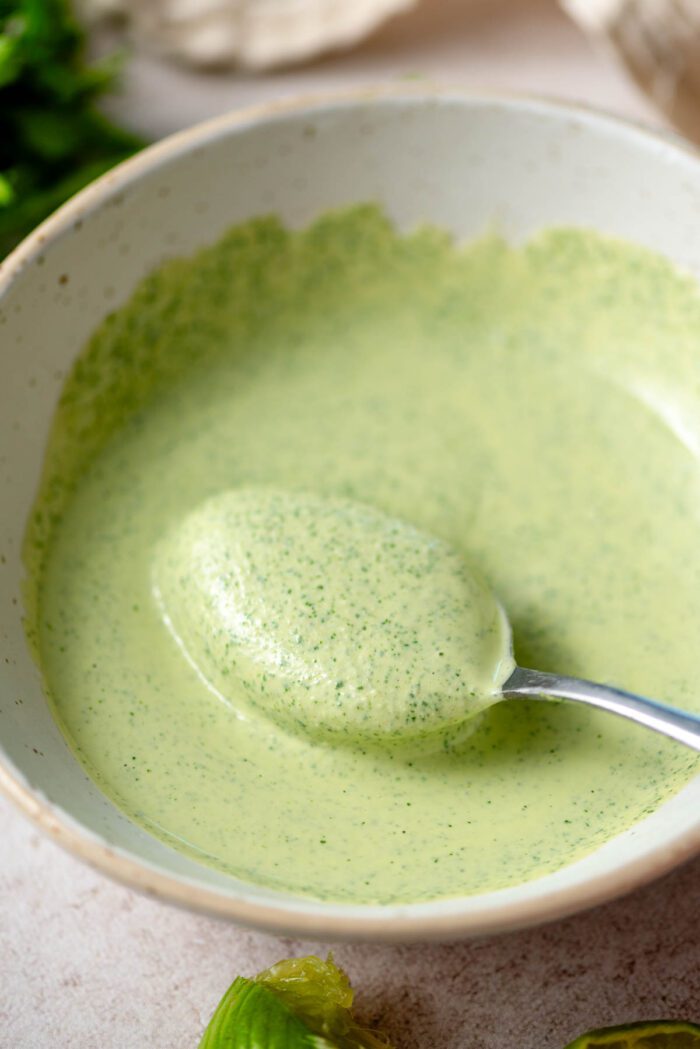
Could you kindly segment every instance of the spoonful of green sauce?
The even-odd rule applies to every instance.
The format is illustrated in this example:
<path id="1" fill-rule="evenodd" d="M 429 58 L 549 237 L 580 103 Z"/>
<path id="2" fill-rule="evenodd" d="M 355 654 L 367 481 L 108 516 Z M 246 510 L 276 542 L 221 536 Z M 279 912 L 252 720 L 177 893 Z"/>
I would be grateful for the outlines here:
<path id="1" fill-rule="evenodd" d="M 374 508 L 350 500 L 264 488 L 226 491 L 211 498 L 191 513 L 157 546 L 152 584 L 164 621 L 181 649 L 208 687 L 244 718 L 260 712 L 287 730 L 348 745 L 395 744 L 446 739 L 486 708 L 506 697 L 569 698 L 622 714 L 700 750 L 700 718 L 606 686 L 515 667 L 509 623 L 494 594 L 452 546 Z"/>
<path id="2" fill-rule="evenodd" d="M 344 499 L 266 489 L 242 489 L 217 494 L 191 513 L 157 548 L 153 587 L 167 625 L 200 675 L 226 701 L 243 713 L 252 706 L 287 729 L 341 742 L 402 741 L 452 729 L 488 706 L 514 667 L 508 623 L 492 593 L 451 546 L 369 506 Z"/>

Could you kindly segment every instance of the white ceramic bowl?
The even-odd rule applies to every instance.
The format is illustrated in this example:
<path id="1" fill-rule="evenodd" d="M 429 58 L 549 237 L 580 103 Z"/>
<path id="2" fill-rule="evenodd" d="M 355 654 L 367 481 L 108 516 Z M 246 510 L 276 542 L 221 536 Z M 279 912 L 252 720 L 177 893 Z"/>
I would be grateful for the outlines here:
<path id="1" fill-rule="evenodd" d="M 605 116 L 531 99 L 483 97 L 402 89 L 265 107 L 219 118 L 153 147 L 84 190 L 23 243 L 0 270 L 0 647 L 1 785 L 25 812 L 60 843 L 110 875 L 157 896 L 258 927 L 317 938 L 386 940 L 447 939 L 515 928 L 565 915 L 622 893 L 658 875 L 700 851 L 700 777 L 651 816 L 584 859 L 556 873 L 516 887 L 469 897 L 403 906 L 355 906 L 320 903 L 245 884 L 200 865 L 167 847 L 128 820 L 103 796 L 72 757 L 49 712 L 22 630 L 20 551 L 25 521 L 37 484 L 50 417 L 71 360 L 103 316 L 124 301 L 141 277 L 166 257 L 189 252 L 216 239 L 228 226 L 258 213 L 275 211 L 293 226 L 303 225 L 324 209 L 366 200 L 379 201 L 402 228 L 426 219 L 468 239 L 494 220 L 513 239 L 552 223 L 588 226 L 647 245 L 700 275 L 700 159 L 683 145 Z"/>

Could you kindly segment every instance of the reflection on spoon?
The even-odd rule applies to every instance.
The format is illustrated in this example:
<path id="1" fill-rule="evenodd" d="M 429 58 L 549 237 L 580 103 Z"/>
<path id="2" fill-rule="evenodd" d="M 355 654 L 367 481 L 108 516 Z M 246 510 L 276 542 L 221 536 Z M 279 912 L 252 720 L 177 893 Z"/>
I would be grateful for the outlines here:
<path id="1" fill-rule="evenodd" d="M 508 619 L 490 589 L 453 547 L 405 522 L 351 500 L 263 488 L 225 491 L 202 504 L 157 546 L 152 587 L 165 623 L 191 662 L 210 687 L 242 716 L 252 707 L 289 730 L 349 745 L 445 741 L 485 708 L 507 697 L 562 698 L 588 703 L 628 717 L 700 750 L 700 718 L 605 686 L 515 667 Z"/>

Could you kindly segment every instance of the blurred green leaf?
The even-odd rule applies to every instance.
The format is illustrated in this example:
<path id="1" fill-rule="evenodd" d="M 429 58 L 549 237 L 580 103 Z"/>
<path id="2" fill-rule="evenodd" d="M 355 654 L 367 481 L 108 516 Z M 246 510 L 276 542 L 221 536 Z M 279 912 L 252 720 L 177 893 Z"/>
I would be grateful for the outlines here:
<path id="1" fill-rule="evenodd" d="M 0 208 L 6 207 L 14 201 L 15 193 L 11 183 L 6 177 L 0 175 Z"/>
<path id="2" fill-rule="evenodd" d="M 11 82 L 18 77 L 21 69 L 22 61 L 21 52 L 17 38 L 9 32 L 5 32 L 0 37 L 0 88 Z"/>

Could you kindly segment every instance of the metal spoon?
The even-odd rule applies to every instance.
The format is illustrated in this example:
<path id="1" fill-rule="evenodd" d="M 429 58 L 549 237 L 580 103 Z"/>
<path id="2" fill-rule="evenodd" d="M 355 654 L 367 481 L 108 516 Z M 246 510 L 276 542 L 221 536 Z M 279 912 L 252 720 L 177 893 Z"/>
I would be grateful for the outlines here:
<path id="1" fill-rule="evenodd" d="M 643 725 L 700 751 L 700 717 L 671 706 L 616 688 L 586 680 L 528 669 L 517 666 L 500 688 L 503 698 L 523 698 L 540 699 L 559 698 L 585 704 L 611 712 Z"/>
<path id="2" fill-rule="evenodd" d="M 485 582 L 466 567 L 460 553 L 433 536 L 364 504 L 310 493 L 251 487 L 220 492 L 192 512 L 160 545 L 154 568 L 154 597 L 176 642 L 215 694 L 241 716 L 250 716 L 240 697 L 285 728 L 352 745 L 357 741 L 401 746 L 436 738 L 506 697 L 561 698 L 585 703 L 629 718 L 700 751 L 700 717 L 621 690 L 596 683 L 517 667 L 514 662 L 511 629 L 505 610 Z M 428 638 L 425 651 L 410 664 L 413 707 L 408 704 L 406 669 L 400 655 L 410 648 L 405 638 Z M 356 633 L 359 621 L 363 623 L 362 645 Z M 286 555 L 276 560 L 276 542 Z M 387 662 L 386 653 L 400 654 Z"/>

